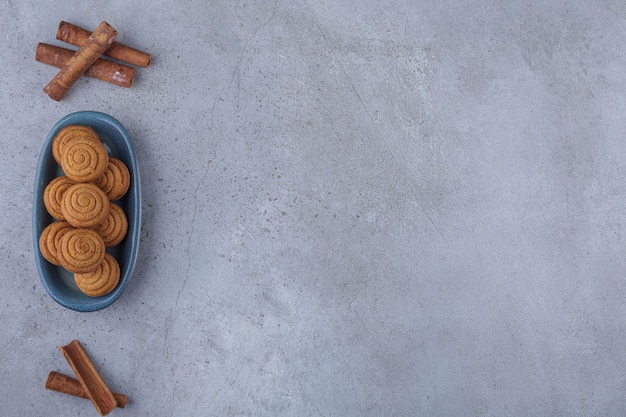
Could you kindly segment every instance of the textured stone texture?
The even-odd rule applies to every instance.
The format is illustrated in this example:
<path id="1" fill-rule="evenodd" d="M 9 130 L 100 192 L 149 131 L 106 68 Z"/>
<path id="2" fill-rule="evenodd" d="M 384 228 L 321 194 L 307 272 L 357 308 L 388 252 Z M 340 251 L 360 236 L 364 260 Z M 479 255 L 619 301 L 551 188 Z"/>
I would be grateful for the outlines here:
<path id="1" fill-rule="evenodd" d="M 626 414 L 625 206 L 626 10 L 623 1 L 395 1 L 375 2 L 251 1 L 19 2 L 1 0 L 3 82 L 0 90 L 1 164 L 0 273 L 0 404 L 5 415 L 95 415 L 90 403 L 43 389 L 47 371 L 72 372 L 56 348 L 78 338 L 112 389 L 128 394 L 129 405 L 115 415 L 316 416 L 617 416 Z M 121 300 L 104 311 L 82 314 L 63 309 L 44 293 L 34 264 L 30 217 L 36 163 L 44 137 L 60 117 L 83 109 L 108 113 L 124 124 L 134 138 L 143 185 L 143 227 L 139 261 L 133 278 Z M 59 104 L 41 91 L 57 70 L 33 61 L 37 42 L 52 42 L 60 19 L 92 28 L 105 19 L 120 32 L 119 40 L 154 54 L 152 67 L 138 70 L 135 86 L 130 90 L 82 78 Z"/>

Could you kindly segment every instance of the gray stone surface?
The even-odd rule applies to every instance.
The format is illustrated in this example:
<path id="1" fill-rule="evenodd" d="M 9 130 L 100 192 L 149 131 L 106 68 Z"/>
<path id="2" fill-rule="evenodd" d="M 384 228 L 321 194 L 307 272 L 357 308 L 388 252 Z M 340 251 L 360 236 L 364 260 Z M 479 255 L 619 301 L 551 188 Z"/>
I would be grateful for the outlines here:
<path id="1" fill-rule="evenodd" d="M 625 225 L 626 6 L 618 0 L 536 1 L 244 1 L 45 2 L 0 0 L 2 79 L 0 91 L 1 164 L 0 271 L 0 415 L 97 415 L 90 403 L 43 389 L 48 371 L 72 372 L 56 347 L 79 339 L 112 389 L 128 394 L 129 407 L 112 415 L 161 416 L 626 416 Z M 98 110 L 118 118 L 133 136 L 140 166 L 143 194 L 142 239 L 137 269 L 123 297 L 109 309 L 93 313 L 76 313 L 58 306 L 41 287 L 34 261 L 30 217 L 35 168 L 44 137 L 59 118 L 78 110 Z M 53 102 L 41 90 L 58 70 L 33 61 L 37 42 L 52 42 L 60 19 L 92 28 L 105 19 L 120 31 L 119 40 L 154 54 L 153 66 L 138 70 L 135 86 L 130 90 L 82 78 L 62 102 Z"/>

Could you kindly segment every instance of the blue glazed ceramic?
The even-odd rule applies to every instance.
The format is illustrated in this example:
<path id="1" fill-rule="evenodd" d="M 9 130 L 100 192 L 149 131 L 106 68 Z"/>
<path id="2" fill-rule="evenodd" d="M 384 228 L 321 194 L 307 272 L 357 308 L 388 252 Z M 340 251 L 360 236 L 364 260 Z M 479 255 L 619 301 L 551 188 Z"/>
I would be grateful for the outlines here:
<path id="1" fill-rule="evenodd" d="M 67 115 L 57 122 L 47 136 L 40 154 L 35 179 L 33 202 L 33 235 L 35 258 L 42 284 L 50 296 L 64 307 L 81 312 L 96 311 L 109 306 L 122 295 L 131 277 L 137 257 L 140 234 L 141 210 L 141 199 L 139 175 L 136 158 L 131 138 L 126 130 L 117 120 L 103 113 L 91 111 L 83 111 Z M 39 247 L 39 237 L 42 230 L 54 220 L 47 212 L 43 202 L 44 189 L 53 178 L 64 174 L 52 156 L 51 148 L 54 137 L 61 129 L 69 125 L 87 125 L 94 129 L 112 157 L 116 157 L 125 163 L 131 173 L 131 185 L 126 195 L 116 202 L 124 209 L 128 219 L 128 234 L 119 245 L 107 249 L 119 262 L 121 275 L 119 285 L 110 293 L 101 297 L 90 297 L 81 293 L 74 282 L 73 274 L 48 262 L 41 254 Z"/>

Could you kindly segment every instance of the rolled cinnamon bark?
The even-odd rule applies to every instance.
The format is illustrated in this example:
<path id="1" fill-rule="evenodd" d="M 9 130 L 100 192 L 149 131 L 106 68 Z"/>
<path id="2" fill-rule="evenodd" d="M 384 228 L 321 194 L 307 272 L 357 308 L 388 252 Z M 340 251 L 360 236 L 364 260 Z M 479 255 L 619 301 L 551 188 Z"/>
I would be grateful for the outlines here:
<path id="1" fill-rule="evenodd" d="M 94 366 L 78 341 L 74 340 L 67 345 L 59 347 L 59 348 L 72 368 L 80 383 L 89 398 L 100 415 L 105 416 L 118 405 L 110 390 L 96 370 Z"/>
<path id="2" fill-rule="evenodd" d="M 45 384 L 45 388 L 51 390 L 78 397 L 90 399 L 79 381 L 63 374 L 52 371 L 49 374 Z M 127 403 L 127 397 L 123 394 L 112 392 L 114 397 L 117 402 L 117 407 L 124 408 Z"/>
<path id="3" fill-rule="evenodd" d="M 66 63 L 59 72 L 43 90 L 54 100 L 60 101 L 73 85 L 102 54 L 111 44 L 117 35 L 117 31 L 104 20 L 89 37 L 85 43 L 80 48 Z"/>
<path id="4" fill-rule="evenodd" d="M 112 83 L 123 87 L 130 88 L 134 80 L 135 68 L 104 59 L 98 59 L 89 67 L 85 73 L 87 76 Z M 39 62 L 60 68 L 62 68 L 74 54 L 74 51 L 44 43 L 39 43 L 36 48 L 36 55 L 35 59 Z"/>
<path id="5" fill-rule="evenodd" d="M 147 67 L 151 61 L 151 55 L 118 42 L 113 42 L 109 48 L 103 54 L 110 57 L 136 66 Z M 56 34 L 57 39 L 74 45 L 81 46 L 88 38 L 91 33 L 87 30 L 65 21 L 61 21 Z"/>

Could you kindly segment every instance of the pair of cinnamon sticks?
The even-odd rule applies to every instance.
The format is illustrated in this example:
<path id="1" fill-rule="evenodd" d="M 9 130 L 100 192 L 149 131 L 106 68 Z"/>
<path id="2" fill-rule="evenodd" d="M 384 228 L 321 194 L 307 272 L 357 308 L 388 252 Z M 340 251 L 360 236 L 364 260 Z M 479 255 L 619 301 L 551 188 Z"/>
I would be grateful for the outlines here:
<path id="1" fill-rule="evenodd" d="M 79 78 L 84 75 L 112 83 L 123 87 L 130 88 L 134 82 L 135 68 L 112 60 L 103 59 L 102 55 L 137 66 L 146 67 L 150 64 L 151 55 L 114 41 L 118 32 L 104 20 L 92 33 L 71 23 L 61 21 L 56 34 L 56 39 L 80 47 L 77 51 L 67 49 L 43 43 L 39 43 L 36 48 L 36 60 L 43 63 L 61 68 L 59 72 L 43 90 L 56 101 L 60 101 Z"/>
<path id="2" fill-rule="evenodd" d="M 65 346 L 59 348 L 70 365 L 78 379 L 77 380 L 62 374 L 55 372 L 50 372 L 47 379 L 45 386 L 48 389 L 84 398 L 89 398 L 100 415 L 104 416 L 111 412 L 115 407 L 124 408 L 127 402 L 127 398 L 125 395 L 111 392 L 97 371 L 77 339 Z"/>

